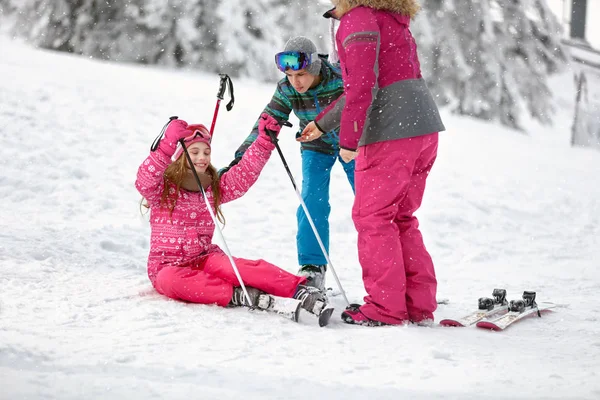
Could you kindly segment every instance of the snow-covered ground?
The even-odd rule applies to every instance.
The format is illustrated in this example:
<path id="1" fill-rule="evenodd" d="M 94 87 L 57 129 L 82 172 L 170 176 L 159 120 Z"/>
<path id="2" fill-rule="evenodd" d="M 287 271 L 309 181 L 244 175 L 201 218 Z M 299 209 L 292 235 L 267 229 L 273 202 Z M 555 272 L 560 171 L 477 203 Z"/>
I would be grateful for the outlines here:
<path id="1" fill-rule="evenodd" d="M 519 298 L 524 290 L 536 290 L 539 300 L 558 303 L 556 312 L 518 324 L 501 333 L 469 329 L 406 327 L 367 328 L 344 325 L 338 317 L 344 306 L 342 296 L 331 299 L 338 308 L 329 327 L 319 328 L 311 316 L 303 315 L 300 325 L 271 314 L 174 302 L 155 294 L 146 276 L 149 229 L 147 217 L 140 214 L 140 197 L 133 186 L 136 170 L 168 116 L 175 115 L 190 122 L 211 122 L 218 82 L 217 75 L 118 65 L 32 49 L 3 39 L 0 44 L 0 397 L 4 399 L 365 399 L 479 399 L 596 399 L 600 397 L 600 312 L 596 304 L 600 285 L 600 152 L 569 147 L 574 84 L 570 72 L 552 80 L 561 95 L 554 128 L 528 123 L 528 135 L 479 121 L 443 114 L 448 131 L 441 135 L 439 155 L 419 217 L 426 242 L 435 261 L 439 280 L 439 297 L 451 300 L 436 311 L 436 320 L 468 313 L 481 296 L 490 296 L 493 288 L 506 288 L 510 299 Z M 295 230 L 296 196 L 276 152 L 255 186 L 241 199 L 224 207 L 227 223 L 223 234 L 235 256 L 267 259 L 289 270 L 296 271 Z M 338 165 L 333 171 L 331 258 L 351 301 L 360 301 L 364 293 L 356 251 L 356 236 L 350 216 L 353 197 Z M 220 168 L 229 162 L 275 87 L 252 81 L 235 80 L 236 104 L 230 113 L 221 108 L 213 144 L 213 163 Z M 298 146 L 293 139 L 294 129 L 285 128 L 280 143 L 297 181 L 301 180 Z"/>

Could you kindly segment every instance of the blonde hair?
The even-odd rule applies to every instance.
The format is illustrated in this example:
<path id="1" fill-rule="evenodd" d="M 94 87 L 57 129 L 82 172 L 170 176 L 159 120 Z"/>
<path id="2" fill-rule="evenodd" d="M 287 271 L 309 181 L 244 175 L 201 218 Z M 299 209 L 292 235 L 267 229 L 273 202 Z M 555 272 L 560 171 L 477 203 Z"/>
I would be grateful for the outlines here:
<path id="1" fill-rule="evenodd" d="M 175 207 L 181 188 L 183 182 L 188 173 L 189 168 L 189 164 L 186 157 L 182 155 L 175 161 L 170 164 L 166 169 L 163 176 L 164 182 L 164 186 L 160 202 L 160 207 L 168 209 L 171 215 Z M 206 174 L 211 177 L 211 187 L 213 194 L 215 213 L 219 222 L 225 225 L 225 218 L 221 208 L 221 201 L 220 180 L 217 169 L 210 163 L 206 170 Z M 142 205 L 149 209 L 149 204 L 142 199 Z M 175 191 L 172 195 L 170 191 L 174 185 Z"/>
<path id="2" fill-rule="evenodd" d="M 336 15 L 341 18 L 346 13 L 355 7 L 362 6 L 385 10 L 409 16 L 411 19 L 414 18 L 420 9 L 420 7 L 417 0 L 332 0 L 333 5 L 336 7 Z"/>

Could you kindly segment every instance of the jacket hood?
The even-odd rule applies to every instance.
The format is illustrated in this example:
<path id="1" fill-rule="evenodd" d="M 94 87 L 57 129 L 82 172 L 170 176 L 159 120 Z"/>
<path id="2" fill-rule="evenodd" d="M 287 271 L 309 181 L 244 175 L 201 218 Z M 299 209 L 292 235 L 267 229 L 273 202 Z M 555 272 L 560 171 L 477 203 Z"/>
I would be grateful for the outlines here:
<path id="1" fill-rule="evenodd" d="M 338 0 L 336 8 L 341 12 L 340 17 L 353 7 L 363 6 L 375 9 L 388 11 L 410 17 L 411 18 L 415 17 L 420 8 L 416 0 Z"/>
<path id="2" fill-rule="evenodd" d="M 319 54 L 319 58 L 322 60 L 321 73 L 322 79 L 324 84 L 331 80 L 340 78 L 342 75 L 340 67 L 339 69 L 339 64 L 333 64 L 327 59 L 329 58 L 327 54 Z"/>

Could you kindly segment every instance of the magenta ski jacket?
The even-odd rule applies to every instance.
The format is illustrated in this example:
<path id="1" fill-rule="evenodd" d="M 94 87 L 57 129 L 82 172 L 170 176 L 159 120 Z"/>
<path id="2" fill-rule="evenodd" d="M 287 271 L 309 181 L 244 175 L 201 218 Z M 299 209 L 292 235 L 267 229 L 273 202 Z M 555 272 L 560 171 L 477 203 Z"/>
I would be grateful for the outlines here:
<path id="1" fill-rule="evenodd" d="M 338 50 L 344 85 L 344 94 L 322 112 L 315 120 L 320 129 L 326 132 L 340 125 L 340 147 L 350 150 L 373 143 L 424 135 L 445 130 L 433 98 L 421 74 L 416 44 L 409 28 L 410 20 L 408 16 L 381 9 L 359 6 L 348 11 L 340 20 L 340 25 L 336 35 L 336 46 Z"/>

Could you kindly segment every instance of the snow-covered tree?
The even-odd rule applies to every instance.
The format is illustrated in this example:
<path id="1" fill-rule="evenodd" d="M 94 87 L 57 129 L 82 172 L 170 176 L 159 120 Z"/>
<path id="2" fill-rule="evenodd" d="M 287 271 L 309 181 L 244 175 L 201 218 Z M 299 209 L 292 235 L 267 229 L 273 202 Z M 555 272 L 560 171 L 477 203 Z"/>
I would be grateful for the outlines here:
<path id="1" fill-rule="evenodd" d="M 321 52 L 328 52 L 328 23 L 321 15 L 329 6 L 321 2 L 280 0 L 98 0 L 0 0 L 0 18 L 2 22 L 10 20 L 13 34 L 25 37 L 38 46 L 110 60 L 200 68 L 207 71 L 249 76 L 256 79 L 274 80 L 282 75 L 274 67 L 273 56 L 291 36 L 306 35 L 314 40 Z M 541 122 L 549 122 L 552 111 L 552 99 L 546 81 L 549 74 L 559 70 L 566 57 L 560 42 L 560 25 L 543 0 L 422 0 L 423 9 L 412 28 L 417 39 L 424 74 L 439 102 L 457 113 L 498 122 L 519 129 L 524 111 Z"/>
<path id="2" fill-rule="evenodd" d="M 547 6 L 545 0 L 509 0 L 504 6 L 505 29 L 504 36 L 509 39 L 504 49 L 507 69 L 512 80 L 507 84 L 514 84 L 517 95 L 525 101 L 527 109 L 532 117 L 543 123 L 550 123 L 553 109 L 552 102 L 552 94 L 546 83 L 548 75 L 558 71 L 565 62 L 567 57 L 560 42 L 560 25 L 557 20 Z"/>
<path id="3" fill-rule="evenodd" d="M 560 41 L 560 25 L 543 0 L 424 0 L 423 5 L 426 12 L 419 16 L 413 29 L 420 45 L 424 72 L 440 102 L 458 113 L 488 120 L 495 120 L 514 128 L 519 128 L 523 111 L 527 110 L 532 117 L 544 123 L 549 123 L 552 110 L 552 97 L 546 83 L 548 75 L 559 70 L 567 59 Z"/>
<path id="4" fill-rule="evenodd" d="M 73 18 L 72 7 L 69 1 L 65 0 L 4 0 L 2 3 L 2 22 L 6 21 L 11 23 L 13 34 L 17 36 L 25 37 L 35 44 L 36 46 L 64 51 L 71 51 L 67 44 L 73 27 Z M 11 13 L 15 18 L 14 20 L 10 19 Z"/>
<path id="5" fill-rule="evenodd" d="M 319 49 L 327 50 L 323 41 L 323 36 L 327 28 L 327 22 L 320 17 L 323 12 L 323 7 L 313 2 L 292 2 L 284 0 L 265 0 L 257 1 L 235 0 L 225 0 L 220 3 L 218 10 L 218 17 L 225 22 L 218 31 L 219 43 L 221 47 L 219 65 L 223 70 L 237 74 L 242 73 L 254 77 L 274 79 L 281 77 L 274 64 L 274 54 L 283 48 L 284 43 L 291 37 L 298 35 L 303 35 L 311 38 L 317 45 Z"/>

